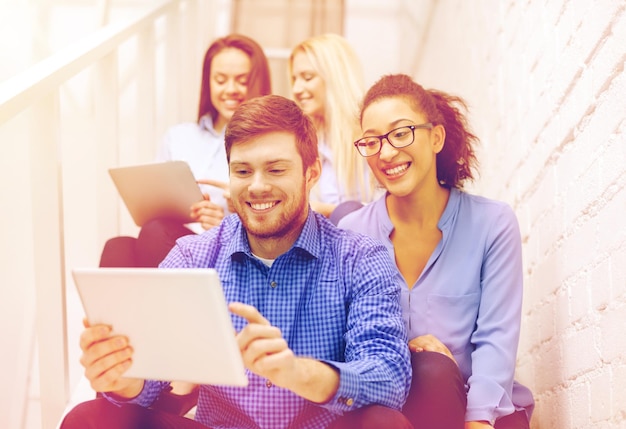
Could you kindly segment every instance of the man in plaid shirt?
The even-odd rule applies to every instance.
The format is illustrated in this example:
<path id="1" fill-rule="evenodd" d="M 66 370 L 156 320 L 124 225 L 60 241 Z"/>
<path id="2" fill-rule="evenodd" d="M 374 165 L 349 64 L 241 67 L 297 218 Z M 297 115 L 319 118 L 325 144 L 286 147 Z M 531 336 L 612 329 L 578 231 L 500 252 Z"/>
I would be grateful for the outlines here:
<path id="1" fill-rule="evenodd" d="M 221 279 L 249 380 L 247 388 L 200 385 L 195 421 L 160 411 L 153 406 L 160 395 L 171 387 L 169 382 L 123 378 L 124 371 L 133 363 L 129 339 L 113 336 L 101 325 L 86 328 L 81 337 L 85 373 L 95 391 L 104 392 L 103 397 L 77 406 L 66 418 L 61 428 L 244 428 L 248 429 L 312 428 L 412 428 L 399 410 L 405 402 L 412 377 L 406 330 L 399 303 L 401 280 L 384 245 L 363 235 L 335 228 L 325 217 L 309 209 L 308 195 L 321 173 L 315 128 L 308 117 L 289 99 L 272 95 L 249 100 L 238 108 L 227 127 L 225 139 L 230 175 L 230 196 L 236 213 L 202 235 L 182 237 L 160 266 L 164 268 L 215 268 Z"/>

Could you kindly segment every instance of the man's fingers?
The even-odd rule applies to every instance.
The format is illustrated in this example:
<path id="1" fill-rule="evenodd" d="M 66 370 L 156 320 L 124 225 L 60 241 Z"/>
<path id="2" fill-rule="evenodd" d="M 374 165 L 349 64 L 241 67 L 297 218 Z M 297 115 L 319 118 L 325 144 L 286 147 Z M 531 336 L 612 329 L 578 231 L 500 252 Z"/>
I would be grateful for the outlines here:
<path id="1" fill-rule="evenodd" d="M 225 191 L 229 191 L 229 184 L 225 182 L 220 181 L 211 179 L 199 179 L 195 181 L 199 184 L 213 186 L 221 189 Z"/>
<path id="2" fill-rule="evenodd" d="M 86 328 L 81 335 L 79 340 L 79 344 L 80 348 L 84 351 L 88 349 L 92 344 L 102 341 L 108 338 L 111 332 L 111 327 L 107 325 L 94 325 Z M 85 318 L 84 322 L 87 320 Z"/>
<path id="3" fill-rule="evenodd" d="M 270 325 L 270 322 L 265 318 L 262 315 L 255 307 L 246 304 L 235 302 L 229 304 L 228 308 L 232 313 L 244 318 L 250 323 L 255 323 L 263 325 Z"/>
<path id="4" fill-rule="evenodd" d="M 128 359 L 117 364 L 103 372 L 98 374 L 90 374 L 89 371 L 85 371 L 85 377 L 89 380 L 92 387 L 95 391 L 105 392 L 117 390 L 119 384 L 124 373 L 129 369 L 132 364 L 132 359 Z"/>

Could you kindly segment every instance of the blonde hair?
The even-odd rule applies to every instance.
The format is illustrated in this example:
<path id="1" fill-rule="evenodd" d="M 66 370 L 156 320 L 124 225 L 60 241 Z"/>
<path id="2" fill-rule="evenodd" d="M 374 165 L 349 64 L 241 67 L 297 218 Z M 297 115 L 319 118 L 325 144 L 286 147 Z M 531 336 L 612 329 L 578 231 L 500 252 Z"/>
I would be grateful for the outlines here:
<path id="1" fill-rule="evenodd" d="M 332 163 L 341 188 L 340 193 L 349 199 L 358 199 L 369 202 L 373 196 L 373 187 L 369 180 L 365 161 L 357 152 L 352 144 L 360 135 L 360 125 L 358 121 L 360 103 L 365 91 L 362 67 L 357 55 L 346 39 L 337 34 L 328 33 L 312 37 L 300 43 L 292 50 L 289 60 L 289 76 L 291 76 L 294 57 L 299 52 L 305 53 L 315 70 L 323 79 L 326 89 L 326 97 L 324 109 L 324 130 L 320 130 L 326 143 L 332 151 Z"/>

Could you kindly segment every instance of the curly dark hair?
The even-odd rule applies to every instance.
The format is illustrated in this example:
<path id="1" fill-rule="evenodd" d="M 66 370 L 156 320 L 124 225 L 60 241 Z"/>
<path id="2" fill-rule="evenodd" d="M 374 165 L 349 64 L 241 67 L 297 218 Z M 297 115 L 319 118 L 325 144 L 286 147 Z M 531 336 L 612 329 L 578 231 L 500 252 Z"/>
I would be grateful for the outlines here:
<path id="1" fill-rule="evenodd" d="M 428 121 L 436 125 L 442 125 L 446 132 L 445 144 L 436 158 L 437 176 L 439 184 L 447 188 L 462 188 L 464 180 L 474 180 L 473 171 L 476 170 L 478 162 L 475 155 L 474 146 L 480 140 L 469 129 L 466 117 L 462 111 L 467 112 L 467 105 L 462 98 L 433 89 L 427 90 L 404 74 L 392 74 L 381 77 L 367 92 L 363 99 L 360 114 L 360 121 L 362 122 L 364 110 L 371 104 L 383 98 L 396 97 L 402 98 L 409 102 L 415 111 L 424 115 Z"/>

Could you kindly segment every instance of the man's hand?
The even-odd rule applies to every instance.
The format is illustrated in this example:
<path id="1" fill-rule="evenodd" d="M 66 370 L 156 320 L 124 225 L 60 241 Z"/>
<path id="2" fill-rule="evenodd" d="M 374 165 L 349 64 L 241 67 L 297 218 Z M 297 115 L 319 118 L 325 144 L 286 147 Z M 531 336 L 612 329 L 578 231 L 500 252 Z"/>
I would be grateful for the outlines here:
<path id="1" fill-rule="evenodd" d="M 237 334 L 237 341 L 246 367 L 255 374 L 268 379 L 278 386 L 287 387 L 290 375 L 294 372 L 295 362 L 295 357 L 282 336 L 281 330 L 273 326 L 252 306 L 239 303 L 230 303 L 229 310 L 233 313 L 242 317 L 248 321 L 248 325 Z"/>
<path id="2" fill-rule="evenodd" d="M 244 318 L 249 322 L 237 335 L 237 340 L 245 366 L 254 373 L 269 380 L 274 385 L 288 389 L 302 397 L 313 402 L 322 403 L 327 401 L 333 397 L 339 387 L 339 374 L 337 369 L 319 361 L 312 359 L 296 357 L 283 337 L 280 329 L 271 325 L 269 321 L 262 316 L 255 307 L 240 303 L 231 303 L 228 308 L 232 313 Z"/>
<path id="3" fill-rule="evenodd" d="M 450 351 L 439 339 L 432 335 L 428 334 L 421 336 L 417 337 L 409 341 L 409 349 L 413 352 L 419 352 L 426 351 L 437 352 L 446 355 L 456 363 L 457 363 L 455 359 Z"/>
<path id="4" fill-rule="evenodd" d="M 143 380 L 124 378 L 123 375 L 131 365 L 133 350 L 125 336 L 111 336 L 111 327 L 106 325 L 97 325 L 91 326 L 84 320 L 85 329 L 80 337 L 80 346 L 83 353 L 80 359 L 80 363 L 85 369 L 84 373 L 92 388 L 98 392 L 112 392 L 120 396 L 128 398 L 138 395 L 143 387 Z"/>

